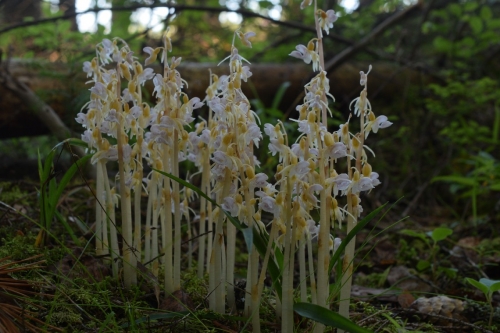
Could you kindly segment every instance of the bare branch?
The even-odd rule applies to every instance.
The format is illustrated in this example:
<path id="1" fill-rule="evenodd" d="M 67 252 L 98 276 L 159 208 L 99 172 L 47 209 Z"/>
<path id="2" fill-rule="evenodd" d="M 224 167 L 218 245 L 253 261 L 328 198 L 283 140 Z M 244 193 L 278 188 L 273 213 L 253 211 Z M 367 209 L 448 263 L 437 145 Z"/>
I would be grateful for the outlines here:
<path id="1" fill-rule="evenodd" d="M 228 12 L 232 12 L 240 14 L 246 17 L 260 18 L 271 22 L 278 25 L 298 29 L 305 31 L 316 32 L 314 26 L 310 26 L 296 22 L 291 22 L 276 20 L 271 18 L 245 9 L 231 10 L 227 8 L 221 8 L 205 6 L 196 6 L 173 4 L 157 4 L 148 5 L 142 4 L 127 6 L 120 6 L 109 8 L 91 8 L 85 11 L 74 13 L 67 13 L 63 15 L 54 17 L 20 23 L 8 26 L 4 28 L 0 29 L 0 34 L 20 28 L 68 19 L 78 15 L 89 13 L 95 13 L 106 10 L 117 11 L 132 11 L 143 8 L 164 8 L 175 9 L 177 13 L 184 11 L 199 11 L 215 13 Z M 342 43 L 351 45 L 353 42 L 341 36 L 334 34 L 330 34 L 325 37 L 335 40 Z"/>

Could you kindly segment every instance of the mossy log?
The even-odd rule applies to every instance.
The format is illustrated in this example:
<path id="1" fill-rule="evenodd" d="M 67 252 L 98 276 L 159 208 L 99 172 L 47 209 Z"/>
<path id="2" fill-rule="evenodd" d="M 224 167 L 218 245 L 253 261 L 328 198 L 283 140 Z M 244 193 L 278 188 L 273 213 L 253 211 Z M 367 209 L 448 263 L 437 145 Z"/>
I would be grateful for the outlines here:
<path id="1" fill-rule="evenodd" d="M 11 75 L 31 89 L 55 111 L 68 127 L 76 131 L 81 131 L 79 125 L 75 123 L 74 118 L 88 99 L 90 84 L 86 85 L 87 79 L 79 66 L 72 67 L 67 64 L 20 60 L 12 60 L 2 65 Z M 243 91 L 250 100 L 258 98 L 267 106 L 271 105 L 280 86 L 285 82 L 291 83 L 280 104 L 281 111 L 293 110 L 298 96 L 304 92 L 303 86 L 310 80 L 312 73 L 311 67 L 301 63 L 296 62 L 283 64 L 254 64 L 250 65 L 253 74 L 248 83 L 243 83 Z M 5 86 L 0 84 L 0 138 L 6 138 L 47 134 L 49 130 L 31 110 L 28 104 Z M 417 81 L 420 75 L 417 71 L 401 68 L 394 64 L 374 64 L 374 68 L 370 74 L 369 93 L 377 93 L 377 99 L 392 99 L 402 94 L 405 84 Z M 361 92 L 359 70 L 367 71 L 368 64 L 346 64 L 342 65 L 330 75 L 330 91 L 339 103 L 336 107 L 346 113 L 350 101 Z M 185 91 L 190 98 L 197 97 L 204 98 L 206 89 L 209 83 L 209 70 L 220 76 L 228 73 L 227 65 L 184 63 L 178 69 L 184 79 L 190 84 Z M 151 94 L 154 85 L 150 82 L 144 88 Z M 153 66 L 156 72 L 161 73 L 161 67 Z M 296 117 L 295 110 L 288 115 Z M 2 74 L 0 70 L 0 83 Z M 155 102 L 151 96 L 150 101 Z"/>

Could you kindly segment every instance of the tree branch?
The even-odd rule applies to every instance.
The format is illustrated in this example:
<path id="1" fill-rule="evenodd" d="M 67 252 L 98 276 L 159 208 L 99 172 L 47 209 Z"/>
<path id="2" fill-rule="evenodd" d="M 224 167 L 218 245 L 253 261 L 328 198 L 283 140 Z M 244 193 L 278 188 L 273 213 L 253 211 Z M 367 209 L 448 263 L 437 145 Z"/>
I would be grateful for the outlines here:
<path id="1" fill-rule="evenodd" d="M 227 8 L 223 8 L 204 6 L 196 6 L 173 4 L 160 4 L 156 4 L 146 5 L 142 4 L 127 6 L 120 6 L 109 8 L 91 8 L 85 11 L 74 13 L 67 13 L 63 15 L 15 24 L 0 29 L 0 34 L 20 28 L 68 19 L 78 15 L 89 13 L 95 13 L 106 10 L 117 11 L 132 11 L 143 8 L 165 8 L 174 9 L 178 12 L 185 11 L 201 11 L 215 13 L 228 12 L 232 12 L 240 14 L 246 17 L 261 18 L 275 24 L 287 27 L 298 29 L 305 31 L 316 32 L 315 27 L 295 22 L 291 22 L 276 20 L 271 18 L 245 9 L 231 10 Z M 353 44 L 353 42 L 341 36 L 334 34 L 329 34 L 324 37 L 349 45 Z"/>

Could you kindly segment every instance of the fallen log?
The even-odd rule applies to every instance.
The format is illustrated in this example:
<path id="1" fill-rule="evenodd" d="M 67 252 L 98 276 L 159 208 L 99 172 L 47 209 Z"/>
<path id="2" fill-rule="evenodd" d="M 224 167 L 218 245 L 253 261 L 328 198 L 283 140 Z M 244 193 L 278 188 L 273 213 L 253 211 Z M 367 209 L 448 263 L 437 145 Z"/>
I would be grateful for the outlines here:
<path id="1" fill-rule="evenodd" d="M 54 63 L 31 60 L 11 59 L 8 64 L 2 64 L 14 78 L 33 91 L 57 114 L 74 134 L 82 129 L 75 123 L 74 118 L 88 99 L 90 85 L 86 84 L 87 79 L 80 66 L 71 66 L 61 63 Z M 281 64 L 255 64 L 249 65 L 253 74 L 248 83 L 243 84 L 243 91 L 250 100 L 258 98 L 267 106 L 271 105 L 280 86 L 285 82 L 291 83 L 280 104 L 280 110 L 288 110 L 297 96 L 303 92 L 303 87 L 311 77 L 311 67 L 299 62 Z M 50 133 L 48 126 L 44 125 L 31 109 L 33 105 L 13 92 L 4 84 L 0 84 L 0 139 L 25 136 L 34 136 Z M 406 83 L 416 82 L 420 75 L 416 70 L 404 69 L 394 64 L 375 64 L 370 77 L 369 93 L 378 92 L 377 98 L 392 99 L 401 95 Z M 336 108 L 348 113 L 347 107 L 350 101 L 359 94 L 361 87 L 359 83 L 359 70 L 367 71 L 368 64 L 352 64 L 348 63 L 341 66 L 329 76 L 331 92 L 337 99 Z M 185 90 L 189 97 L 199 97 L 203 100 L 209 81 L 209 70 L 220 76 L 228 73 L 227 63 L 220 66 L 213 64 L 184 63 L 177 69 L 189 85 Z M 145 86 L 150 95 L 154 89 L 151 82 Z M 160 65 L 152 66 L 156 72 L 161 73 Z M 150 100 L 153 104 L 155 100 L 150 96 Z"/>

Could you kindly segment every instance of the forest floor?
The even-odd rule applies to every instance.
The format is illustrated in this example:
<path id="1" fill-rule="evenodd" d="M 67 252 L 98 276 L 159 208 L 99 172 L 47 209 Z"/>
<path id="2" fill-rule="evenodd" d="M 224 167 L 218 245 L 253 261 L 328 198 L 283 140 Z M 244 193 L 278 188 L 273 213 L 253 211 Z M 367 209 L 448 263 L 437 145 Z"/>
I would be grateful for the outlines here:
<path id="1" fill-rule="evenodd" d="M 67 188 L 59 200 L 58 210 L 68 222 L 78 240 L 78 245 L 62 225 L 54 220 L 45 246 L 34 246 L 40 230 L 39 222 L 40 216 L 38 197 L 39 182 L 33 180 L 0 181 L 0 331 L 15 332 L 33 331 L 96 332 L 243 332 L 252 330 L 240 313 L 221 315 L 208 310 L 208 280 L 198 279 L 195 273 L 189 270 L 184 273 L 182 290 L 172 295 L 155 295 L 154 281 L 146 279 L 140 282 L 139 287 L 128 290 L 122 287 L 122 282 L 110 275 L 106 258 L 97 258 L 93 253 L 93 239 L 90 229 L 94 214 L 94 199 L 86 183 L 75 183 Z M 464 278 L 500 280 L 500 238 L 495 221 L 460 223 L 450 220 L 436 208 L 436 216 L 425 218 L 408 218 L 391 226 L 391 220 L 396 221 L 398 212 L 390 211 L 380 223 L 371 223 L 365 232 L 358 234 L 356 264 L 352 294 L 351 318 L 355 323 L 376 332 L 500 332 L 500 295 L 493 291 L 491 307 L 484 295 Z M 262 332 L 280 332 L 280 324 L 274 312 L 274 294 L 267 292 L 261 308 Z M 312 323 L 296 314 L 296 332 L 311 332 Z M 244 261 L 236 267 L 239 284 L 245 275 L 246 266 Z M 454 233 L 439 236 L 439 226 L 448 224 Z"/>

